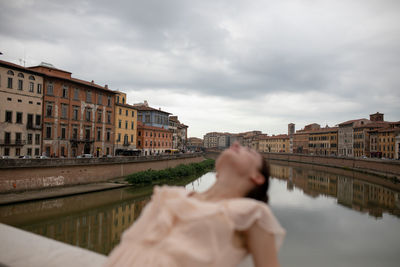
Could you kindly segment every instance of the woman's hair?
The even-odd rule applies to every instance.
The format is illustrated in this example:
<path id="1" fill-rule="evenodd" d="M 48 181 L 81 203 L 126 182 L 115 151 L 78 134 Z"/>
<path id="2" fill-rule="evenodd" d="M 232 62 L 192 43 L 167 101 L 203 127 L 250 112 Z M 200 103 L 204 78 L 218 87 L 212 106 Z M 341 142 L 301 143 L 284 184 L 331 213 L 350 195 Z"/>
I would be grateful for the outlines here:
<path id="1" fill-rule="evenodd" d="M 268 197 L 267 193 L 269 186 L 270 169 L 269 166 L 268 162 L 263 158 L 262 159 L 262 165 L 260 171 L 260 173 L 264 176 L 265 180 L 266 181 L 262 184 L 257 186 L 248 192 L 248 194 L 244 197 L 250 198 L 267 203 L 268 203 Z"/>

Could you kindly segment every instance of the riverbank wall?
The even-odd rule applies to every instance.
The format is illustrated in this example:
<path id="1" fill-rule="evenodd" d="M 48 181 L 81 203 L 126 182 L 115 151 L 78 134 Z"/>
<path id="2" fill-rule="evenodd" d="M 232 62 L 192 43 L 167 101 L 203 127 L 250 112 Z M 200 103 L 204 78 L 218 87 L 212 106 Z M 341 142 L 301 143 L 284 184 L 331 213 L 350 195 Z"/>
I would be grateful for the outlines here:
<path id="1" fill-rule="evenodd" d="M 348 170 L 356 171 L 389 177 L 392 177 L 400 181 L 400 160 L 388 160 L 368 158 L 369 159 L 354 158 L 310 155 L 286 153 L 261 153 L 266 159 L 270 160 L 303 163 L 308 164 L 325 166 L 329 167 L 340 168 Z M 205 157 L 216 159 L 220 152 L 212 151 L 214 152 L 207 152 Z"/>
<path id="2" fill-rule="evenodd" d="M 125 176 L 129 174 L 150 169 L 159 170 L 171 167 L 175 167 L 180 164 L 186 164 L 204 161 L 204 155 L 200 153 L 186 154 L 157 156 L 139 157 L 90 158 L 80 159 L 71 158 L 63 159 L 6 159 L 0 160 L 0 193 L 7 193 L 50 188 L 54 187 L 103 182 L 111 179 Z"/>

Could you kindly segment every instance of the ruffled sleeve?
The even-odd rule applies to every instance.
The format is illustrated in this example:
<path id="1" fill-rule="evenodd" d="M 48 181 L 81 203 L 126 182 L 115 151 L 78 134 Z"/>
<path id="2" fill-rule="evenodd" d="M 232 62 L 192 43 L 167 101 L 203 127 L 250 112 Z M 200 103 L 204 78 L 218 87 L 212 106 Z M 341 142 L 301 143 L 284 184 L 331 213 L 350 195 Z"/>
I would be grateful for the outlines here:
<path id="1" fill-rule="evenodd" d="M 273 234 L 275 241 L 276 249 L 279 250 L 283 242 L 286 232 L 282 227 L 270 209 L 269 206 L 261 202 L 250 199 L 237 199 L 227 202 L 227 208 L 229 216 L 233 222 L 235 229 L 239 231 L 243 231 L 248 229 L 255 223 L 267 232 Z"/>

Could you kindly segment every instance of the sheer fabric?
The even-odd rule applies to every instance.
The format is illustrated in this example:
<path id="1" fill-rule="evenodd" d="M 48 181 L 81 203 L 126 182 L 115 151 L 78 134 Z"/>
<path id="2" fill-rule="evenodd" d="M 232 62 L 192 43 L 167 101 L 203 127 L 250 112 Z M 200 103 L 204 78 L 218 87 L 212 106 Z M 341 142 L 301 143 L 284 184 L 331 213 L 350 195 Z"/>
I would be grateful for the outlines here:
<path id="1" fill-rule="evenodd" d="M 245 249 L 234 246 L 233 240 L 235 231 L 244 231 L 256 223 L 267 232 L 274 235 L 278 251 L 284 239 L 285 232 L 267 205 L 251 199 L 233 199 L 216 202 L 201 201 L 189 196 L 189 192 L 182 187 L 164 187 L 155 187 L 151 202 L 145 207 L 139 219 L 123 233 L 120 244 L 111 252 L 105 266 L 165 266 L 172 267 L 189 266 L 193 267 L 216 266 L 237 266 L 248 253 Z"/>

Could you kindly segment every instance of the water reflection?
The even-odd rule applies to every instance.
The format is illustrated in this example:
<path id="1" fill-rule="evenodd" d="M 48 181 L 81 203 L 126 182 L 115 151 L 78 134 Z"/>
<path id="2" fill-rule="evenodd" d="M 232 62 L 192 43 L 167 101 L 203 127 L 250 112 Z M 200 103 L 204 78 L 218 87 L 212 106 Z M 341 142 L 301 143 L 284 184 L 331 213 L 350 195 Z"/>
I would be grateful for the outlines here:
<path id="1" fill-rule="evenodd" d="M 381 178 L 336 169 L 296 164 L 289 165 L 271 164 L 271 175 L 276 178 L 271 180 L 271 205 L 278 218 L 289 233 L 282 250 L 283 260 L 282 266 L 297 265 L 305 255 L 316 253 L 327 257 L 321 249 L 325 249 L 331 256 L 340 257 L 331 251 L 340 251 L 346 246 L 341 243 L 353 232 L 357 232 L 361 223 L 367 232 L 359 232 L 362 237 L 359 245 L 357 253 L 364 251 L 361 245 L 372 241 L 366 237 L 373 237 L 372 244 L 384 245 L 377 236 L 371 234 L 377 226 L 356 215 L 366 213 L 374 218 L 383 219 L 385 213 L 400 217 L 399 186 Z M 127 188 L 54 199 L 0 207 L 0 221 L 47 237 L 107 255 L 120 240 L 121 233 L 135 221 L 150 198 L 152 191 L 151 186 L 138 189 Z M 187 190 L 205 191 L 215 180 L 215 173 L 211 172 L 186 185 Z M 385 234 L 387 245 L 393 249 L 400 239 L 389 233 L 394 229 L 398 229 L 398 218 L 396 222 L 390 221 L 391 226 L 386 223 L 380 224 L 379 230 Z M 313 264 L 312 259 L 308 259 L 304 266 L 328 266 L 323 261 L 318 262 L 315 257 L 317 264 Z M 351 213 L 342 212 L 338 207 L 348 207 Z M 329 232 L 334 232 L 334 236 L 328 236 Z M 390 254 L 390 249 L 384 252 Z M 348 250 L 355 250 L 354 246 Z"/>
<path id="2" fill-rule="evenodd" d="M 375 183 L 350 177 L 349 173 L 353 176 L 354 172 L 348 172 L 345 176 L 346 171 L 318 166 L 308 169 L 305 165 L 294 166 L 271 164 L 271 175 L 276 178 L 287 181 L 287 190 L 291 191 L 296 188 L 302 190 L 305 194 L 314 198 L 321 196 L 333 197 L 337 199 L 337 203 L 357 211 L 368 214 L 376 218 L 382 218 L 384 212 L 400 217 L 400 185 L 392 183 L 382 178 L 364 174 L 363 178 L 373 179 Z M 379 183 L 386 184 L 381 186 Z M 389 185 L 394 189 L 388 188 Z"/>

